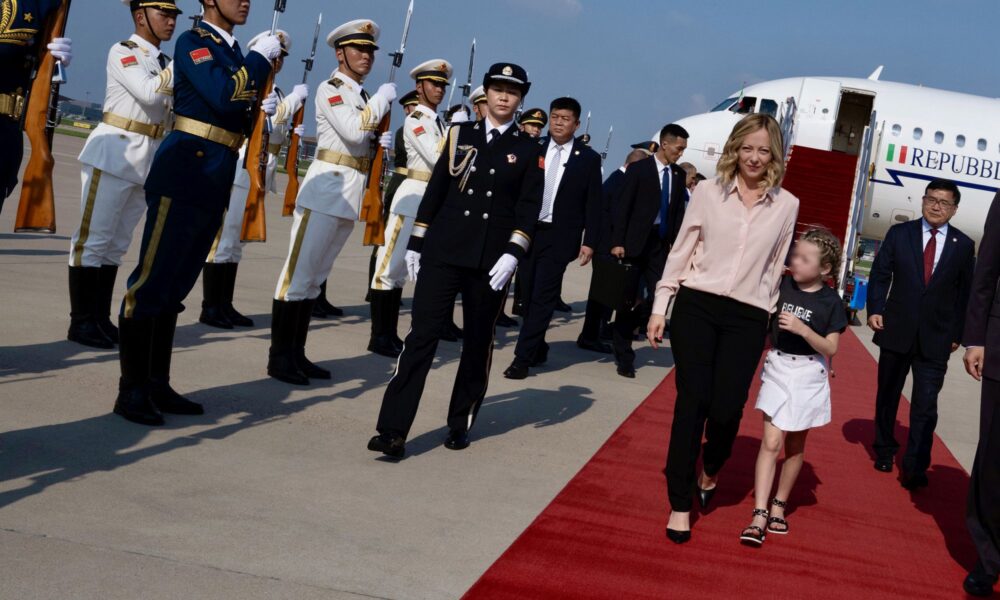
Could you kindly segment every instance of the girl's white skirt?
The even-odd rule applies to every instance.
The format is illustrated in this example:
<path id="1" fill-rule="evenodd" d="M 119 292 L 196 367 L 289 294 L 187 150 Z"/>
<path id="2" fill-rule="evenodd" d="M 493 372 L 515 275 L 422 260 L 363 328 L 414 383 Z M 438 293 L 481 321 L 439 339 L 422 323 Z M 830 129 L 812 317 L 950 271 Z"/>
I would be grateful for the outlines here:
<path id="1" fill-rule="evenodd" d="M 828 424 L 831 419 L 831 407 L 827 360 L 821 354 L 807 355 L 793 355 L 773 349 L 767 353 L 761 376 L 762 384 L 755 407 L 771 417 L 772 424 L 783 431 L 800 431 Z"/>

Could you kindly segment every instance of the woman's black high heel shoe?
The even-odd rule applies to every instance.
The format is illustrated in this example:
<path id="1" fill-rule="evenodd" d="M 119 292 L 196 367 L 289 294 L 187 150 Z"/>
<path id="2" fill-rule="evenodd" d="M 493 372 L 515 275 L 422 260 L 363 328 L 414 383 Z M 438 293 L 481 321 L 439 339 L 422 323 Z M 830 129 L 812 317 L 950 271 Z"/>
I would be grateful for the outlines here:
<path id="1" fill-rule="evenodd" d="M 700 504 L 702 508 L 707 508 L 717 489 L 717 486 L 710 489 L 704 489 L 698 486 L 697 491 Z"/>
<path id="2" fill-rule="evenodd" d="M 666 530 L 667 538 L 675 544 L 682 544 L 691 540 L 691 530 L 681 531 L 668 528 Z"/>

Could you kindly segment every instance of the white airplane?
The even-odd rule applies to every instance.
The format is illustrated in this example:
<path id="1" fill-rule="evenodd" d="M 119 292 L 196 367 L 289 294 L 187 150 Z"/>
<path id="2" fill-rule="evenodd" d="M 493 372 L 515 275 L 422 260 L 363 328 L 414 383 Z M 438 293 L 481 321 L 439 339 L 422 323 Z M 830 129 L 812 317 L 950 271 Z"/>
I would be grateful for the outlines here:
<path id="1" fill-rule="evenodd" d="M 749 112 L 767 112 L 781 120 L 789 146 L 803 146 L 857 158 L 851 198 L 843 198 L 843 208 L 851 213 L 845 238 L 851 256 L 857 238 L 882 239 L 890 225 L 920 217 L 923 192 L 929 180 L 940 177 L 954 181 L 961 189 L 961 203 L 952 223 L 978 242 L 990 203 L 1000 184 L 1000 100 L 902 83 L 880 81 L 881 65 L 869 78 L 804 77 L 775 80 L 746 86 L 744 90 L 725 99 L 709 112 L 676 121 L 689 132 L 688 148 L 681 160 L 693 163 L 702 174 L 712 178 L 723 145 L 735 123 Z M 796 167 L 794 149 L 789 164 L 789 172 Z"/>

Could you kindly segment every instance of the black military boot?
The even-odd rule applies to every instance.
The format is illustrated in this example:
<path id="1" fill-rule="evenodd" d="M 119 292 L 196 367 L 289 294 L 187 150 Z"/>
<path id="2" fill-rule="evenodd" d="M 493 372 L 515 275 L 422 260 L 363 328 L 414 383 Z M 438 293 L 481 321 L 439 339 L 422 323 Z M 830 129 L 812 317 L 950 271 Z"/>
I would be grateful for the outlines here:
<path id="1" fill-rule="evenodd" d="M 223 275 L 223 283 L 221 291 L 221 302 L 224 314 L 231 324 L 238 327 L 254 327 L 254 321 L 242 314 L 233 307 L 233 300 L 236 280 L 239 263 L 224 263 L 219 265 L 222 269 Z"/>
<path id="2" fill-rule="evenodd" d="M 372 327 L 370 340 L 367 347 L 368 351 L 391 358 L 398 358 L 401 349 L 395 345 L 394 330 L 390 329 L 391 319 L 391 313 L 393 309 L 393 290 L 378 290 L 370 289 L 371 299 L 371 311 Z M 396 314 L 398 319 L 398 308 Z"/>
<path id="3" fill-rule="evenodd" d="M 267 370 L 268 375 L 284 382 L 297 385 L 309 385 L 309 380 L 305 373 L 299 367 L 296 360 L 296 324 L 297 314 L 305 301 L 296 301 L 290 302 L 278 300 L 273 300 L 272 307 L 271 340 Z"/>
<path id="4" fill-rule="evenodd" d="M 150 389 L 150 374 L 154 320 L 150 318 L 135 319 L 121 317 L 119 323 L 121 376 L 119 386 L 119 391 L 114 408 L 115 413 L 132 422 L 144 425 L 155 426 L 164 424 L 163 416 L 152 401 Z"/>
<path id="5" fill-rule="evenodd" d="M 206 262 L 203 267 L 202 275 L 203 291 L 202 311 L 199 318 L 200 322 L 211 327 L 226 329 L 234 329 L 233 324 L 226 315 L 223 299 L 223 291 L 225 283 L 224 265 Z"/>
<path id="6" fill-rule="evenodd" d="M 299 369 L 309 378 L 322 379 L 331 379 L 331 374 L 329 370 L 324 369 L 313 363 L 305 356 L 305 348 L 308 332 L 310 320 L 312 315 L 314 300 L 303 300 L 301 306 L 297 312 L 295 331 L 295 362 Z"/>
<path id="7" fill-rule="evenodd" d="M 100 286 L 100 291 L 98 295 L 98 303 L 94 313 L 102 332 L 113 342 L 118 344 L 119 338 L 118 328 L 113 323 L 110 318 L 113 295 L 118 269 L 118 265 L 102 265 L 100 268 L 100 274 L 99 278 Z"/>
<path id="8" fill-rule="evenodd" d="M 327 280 L 320 285 L 320 293 L 313 303 L 312 316 L 319 318 L 336 317 L 340 317 L 344 315 L 343 310 L 329 303 L 326 296 L 327 286 Z"/>
<path id="9" fill-rule="evenodd" d="M 371 302 L 371 282 L 373 281 L 376 268 L 377 255 L 379 247 L 376 244 L 373 248 L 369 263 L 368 278 L 369 285 L 366 291 L 365 302 Z"/>
<path id="10" fill-rule="evenodd" d="M 150 369 L 150 387 L 151 399 L 156 408 L 163 413 L 189 415 L 199 415 L 204 414 L 203 406 L 185 398 L 175 391 L 170 385 L 170 368 L 173 342 L 177 319 L 177 313 L 169 313 L 158 316 L 154 320 Z"/>
<path id="11" fill-rule="evenodd" d="M 101 330 L 95 311 L 99 305 L 100 291 L 100 268 L 92 267 L 80 267 L 70 266 L 69 271 L 69 287 L 71 307 L 71 323 L 68 330 L 67 339 L 91 347 L 103 349 L 114 349 L 114 342 Z"/>

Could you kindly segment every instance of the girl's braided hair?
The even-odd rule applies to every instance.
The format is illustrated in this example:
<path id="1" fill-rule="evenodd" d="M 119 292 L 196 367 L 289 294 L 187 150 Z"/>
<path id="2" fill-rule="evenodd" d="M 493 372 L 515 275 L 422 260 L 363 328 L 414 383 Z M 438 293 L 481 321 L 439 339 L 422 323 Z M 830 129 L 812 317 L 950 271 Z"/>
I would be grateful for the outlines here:
<path id="1" fill-rule="evenodd" d="M 820 251 L 820 265 L 827 265 L 830 267 L 830 276 L 836 288 L 838 284 L 842 250 L 840 242 L 827 228 L 813 226 L 800 236 L 800 241 L 806 241 L 815 245 Z"/>

